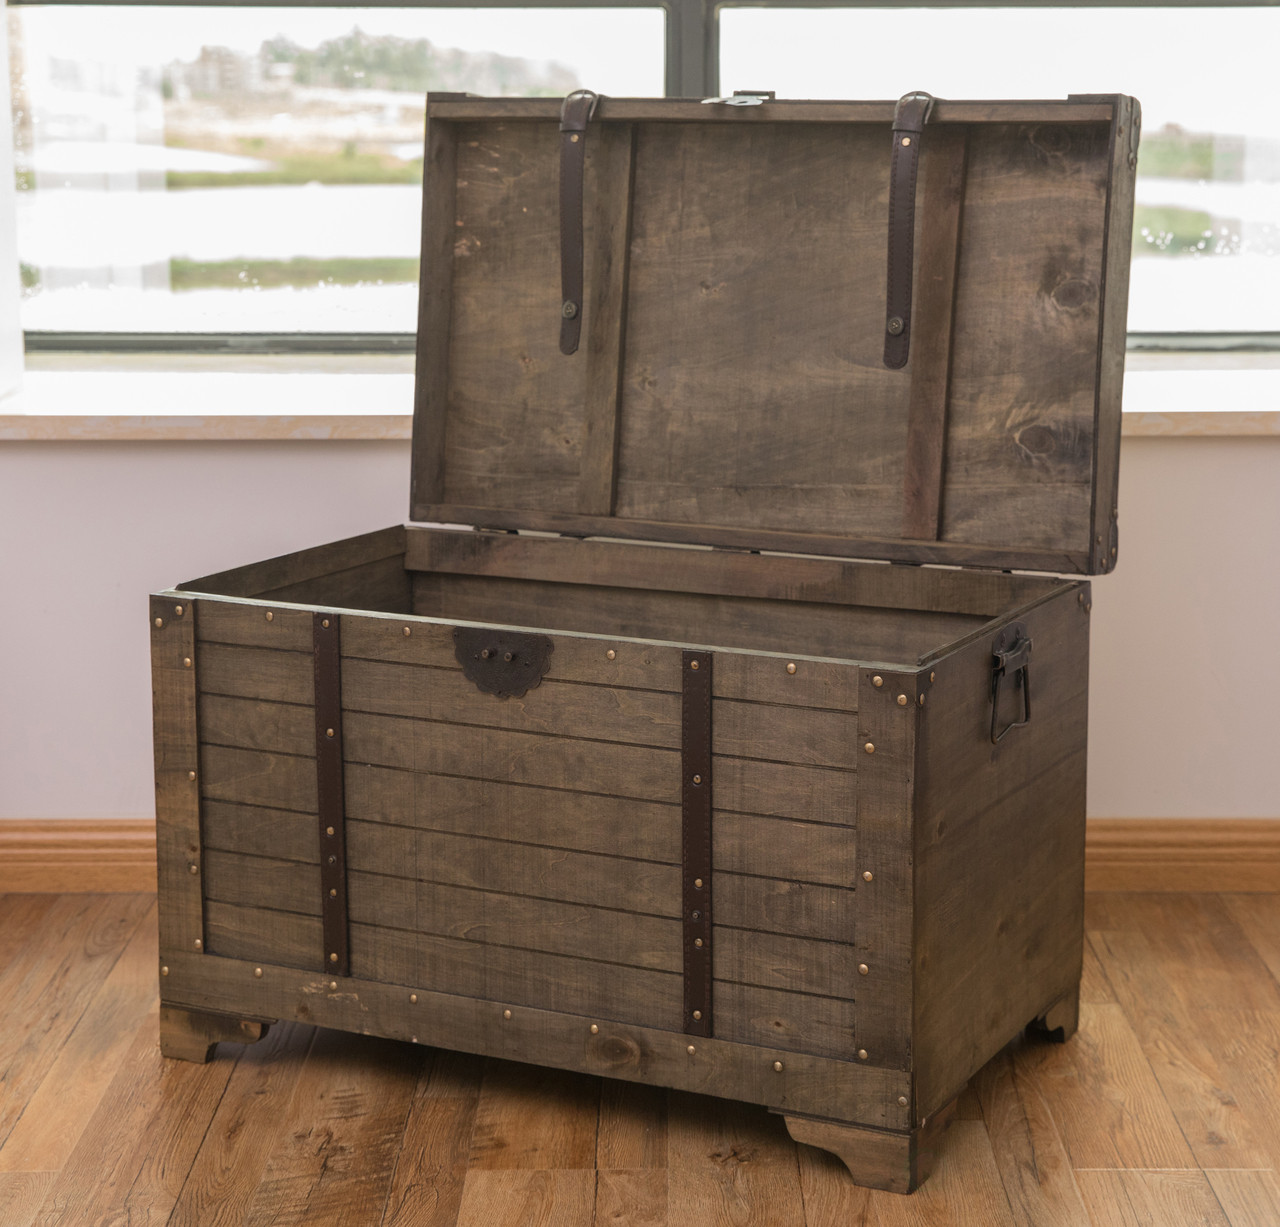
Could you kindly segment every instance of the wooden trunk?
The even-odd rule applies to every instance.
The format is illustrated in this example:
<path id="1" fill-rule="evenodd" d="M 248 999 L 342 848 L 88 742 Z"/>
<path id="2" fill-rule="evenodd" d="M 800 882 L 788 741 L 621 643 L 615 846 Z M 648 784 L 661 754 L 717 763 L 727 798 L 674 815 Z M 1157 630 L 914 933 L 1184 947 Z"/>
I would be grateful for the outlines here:
<path id="1" fill-rule="evenodd" d="M 795 1138 L 838 1152 L 858 1181 L 907 1192 L 924 1176 L 949 1105 L 975 1071 L 1030 1022 L 1070 1036 L 1081 968 L 1089 584 L 1013 569 L 1088 575 L 1113 565 L 1119 398 L 1137 105 L 1120 96 L 1056 103 L 937 103 L 922 136 L 911 359 L 902 371 L 882 365 L 890 104 L 602 102 L 586 131 L 583 350 L 559 353 L 558 103 L 447 98 L 429 102 L 412 523 L 185 584 L 152 598 L 164 1051 L 196 1060 L 281 1018 L 749 1100 L 783 1113 Z"/>

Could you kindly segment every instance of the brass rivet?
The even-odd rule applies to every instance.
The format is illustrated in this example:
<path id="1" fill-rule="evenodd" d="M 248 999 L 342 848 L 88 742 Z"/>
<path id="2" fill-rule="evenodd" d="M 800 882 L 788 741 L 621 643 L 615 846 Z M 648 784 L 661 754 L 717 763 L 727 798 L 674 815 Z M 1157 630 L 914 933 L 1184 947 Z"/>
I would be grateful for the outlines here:
<path id="1" fill-rule="evenodd" d="M 405 626 L 403 629 L 403 633 L 404 637 L 410 637 L 412 632 L 411 631 L 411 627 Z"/>
<path id="2" fill-rule="evenodd" d="M 273 621 L 274 617 L 273 611 L 268 610 L 265 614 L 265 619 L 269 622 Z"/>
<path id="3" fill-rule="evenodd" d="M 504 661 L 508 663 L 512 661 L 514 657 L 512 652 L 509 651 L 504 654 Z"/>
<path id="4" fill-rule="evenodd" d="M 329 981 L 329 987 L 331 991 L 336 991 L 338 987 L 338 983 L 335 981 Z"/>
<path id="5" fill-rule="evenodd" d="M 858 973 L 865 976 L 865 975 L 869 974 L 869 966 L 863 962 L 858 965 Z"/>
<path id="6" fill-rule="evenodd" d="M 699 938 L 696 938 L 694 944 L 696 948 L 702 948 L 703 944 L 703 939 Z"/>
<path id="7" fill-rule="evenodd" d="M 196 773 L 194 770 L 188 772 L 188 777 L 189 781 L 193 781 L 197 778 Z"/>
<path id="8" fill-rule="evenodd" d="M 700 878 L 696 878 L 694 881 L 695 888 L 701 889 L 703 885 L 703 880 Z"/>
<path id="9" fill-rule="evenodd" d="M 418 1001 L 418 997 L 416 993 L 411 993 L 409 997 L 410 1004 L 416 1004 Z"/>
<path id="10" fill-rule="evenodd" d="M 335 737 L 335 730 L 332 728 L 328 728 L 326 731 L 326 737 L 331 738 Z"/>
<path id="11" fill-rule="evenodd" d="M 184 657 L 183 662 L 184 668 L 191 668 L 193 663 L 191 657 Z"/>
<path id="12" fill-rule="evenodd" d="M 331 854 L 328 858 L 328 863 L 331 865 L 335 865 L 337 862 L 337 857 Z"/>
<path id="13" fill-rule="evenodd" d="M 1101 545 L 1103 541 L 1101 534 L 1100 534 L 1095 537 L 1095 542 L 1097 545 Z"/>
<path id="14" fill-rule="evenodd" d="M 338 955 L 335 951 L 335 953 L 330 953 L 329 958 L 330 963 L 338 963 Z"/>
<path id="15" fill-rule="evenodd" d="M 1079 605 L 1084 603 L 1084 592 L 1079 592 L 1077 597 Z"/>
<path id="16" fill-rule="evenodd" d="M 777 1072 L 783 1072 L 784 1066 L 781 1061 L 773 1061 L 773 1069 Z"/>
<path id="17" fill-rule="evenodd" d="M 1091 612 L 1091 603 L 1086 603 L 1084 606 L 1084 610 L 1087 614 Z"/>
<path id="18" fill-rule="evenodd" d="M 935 679 L 935 673 L 931 670 L 930 677 L 930 682 L 932 683 Z"/>
<path id="19" fill-rule="evenodd" d="M 872 683 L 874 687 L 879 688 L 883 686 L 883 678 L 878 675 L 872 677 Z"/>
<path id="20" fill-rule="evenodd" d="M 570 135 L 570 143 L 578 143 L 580 139 L 580 135 L 575 133 Z"/>
<path id="21" fill-rule="evenodd" d="M 335 828 L 332 826 L 326 826 L 326 834 L 329 836 L 333 836 L 335 833 Z"/>
<path id="22" fill-rule="evenodd" d="M 330 626 L 330 619 L 322 619 L 322 627 L 327 630 Z"/>
<path id="23" fill-rule="evenodd" d="M 858 1059 L 863 1060 L 868 1060 L 868 1053 L 866 1049 L 859 1049 L 857 1052 Z"/>
<path id="24" fill-rule="evenodd" d="M 1117 555 L 1117 547 L 1113 546 L 1110 551 L 1111 558 L 1115 558 Z"/>
<path id="25" fill-rule="evenodd" d="M 199 873 L 198 865 L 194 863 L 189 863 L 189 874 L 195 875 Z"/>
<path id="26" fill-rule="evenodd" d="M 262 978 L 263 974 L 263 969 L 260 967 L 256 967 L 254 973 L 255 978 Z"/>
<path id="27" fill-rule="evenodd" d="M 863 881 L 871 882 L 873 879 L 873 875 L 872 871 L 868 870 L 862 873 Z"/>
<path id="28" fill-rule="evenodd" d="M 702 1014 L 700 1010 L 693 1010 L 692 1016 L 695 1021 L 700 1021 L 702 1017 Z"/>
<path id="29" fill-rule="evenodd" d="M 696 659 L 690 662 L 690 668 L 695 671 L 699 669 L 699 663 Z"/>
<path id="30" fill-rule="evenodd" d="M 154 620 L 154 625 L 158 628 L 162 628 L 164 624 L 163 618 L 157 616 Z"/>
<path id="31" fill-rule="evenodd" d="M 873 754 L 875 751 L 875 747 L 872 742 L 868 742 L 864 745 L 864 749 L 867 754 Z"/>
<path id="32" fill-rule="evenodd" d="M 908 1099 L 904 1096 L 899 1096 L 898 1101 L 899 1105 L 905 1107 L 908 1105 Z"/>
<path id="33" fill-rule="evenodd" d="M 411 1043 L 418 1044 L 420 1040 L 415 1036 L 411 1036 Z"/>
<path id="34" fill-rule="evenodd" d="M 609 649 L 606 654 L 607 659 L 611 661 L 616 659 L 616 653 L 614 649 Z"/>
<path id="35" fill-rule="evenodd" d="M 510 1020 L 512 1017 L 512 1012 L 509 1008 L 503 1010 L 503 1018 L 506 1020 Z"/>
<path id="36" fill-rule="evenodd" d="M 599 1028 L 597 1024 L 591 1024 L 589 1030 L 590 1030 L 590 1034 L 595 1035 L 599 1033 Z"/>
<path id="37" fill-rule="evenodd" d="M 182 617 L 184 612 L 184 607 L 180 605 L 175 606 L 175 616 Z"/>
<path id="38" fill-rule="evenodd" d="M 489 659 L 492 654 L 491 649 L 486 648 L 481 651 L 480 655 L 481 659 Z"/>
<path id="39" fill-rule="evenodd" d="M 337 892 L 336 888 L 330 888 L 329 895 L 332 899 L 337 897 Z"/>
<path id="40" fill-rule="evenodd" d="M 911 138 L 908 136 L 902 138 L 901 143 L 902 147 L 908 147 L 911 143 Z"/>
<path id="41" fill-rule="evenodd" d="M 699 774 L 694 774 L 692 778 L 693 785 L 700 785 L 702 782 L 702 776 Z"/>
<path id="42" fill-rule="evenodd" d="M 202 949 L 202 939 L 198 938 L 194 940 L 194 947 L 198 950 Z"/>
<path id="43" fill-rule="evenodd" d="M 691 1056 L 695 1054 L 696 1050 L 694 1045 L 688 1045 L 686 1051 Z"/>
<path id="44" fill-rule="evenodd" d="M 923 707 L 925 704 L 925 696 L 923 692 L 917 697 L 917 702 L 918 706 Z"/>
<path id="45" fill-rule="evenodd" d="M 902 706 L 906 706 L 908 702 L 907 696 L 904 694 L 900 694 L 897 698 L 898 705 Z"/>
<path id="46" fill-rule="evenodd" d="M 797 665 L 793 662 L 789 662 L 786 667 L 787 674 L 794 675 L 797 671 Z"/>
<path id="47" fill-rule="evenodd" d="M 170 971 L 169 966 L 165 965 L 161 967 L 161 976 L 168 976 Z"/>

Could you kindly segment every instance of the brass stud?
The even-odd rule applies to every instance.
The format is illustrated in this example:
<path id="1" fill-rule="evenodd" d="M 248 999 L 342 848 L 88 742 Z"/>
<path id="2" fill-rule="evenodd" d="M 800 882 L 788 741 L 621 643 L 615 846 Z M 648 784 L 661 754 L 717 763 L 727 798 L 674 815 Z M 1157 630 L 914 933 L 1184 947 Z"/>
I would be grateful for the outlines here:
<path id="1" fill-rule="evenodd" d="M 773 1061 L 773 1069 L 777 1072 L 783 1072 L 784 1066 L 781 1061 Z"/>
<path id="2" fill-rule="evenodd" d="M 327 630 L 330 626 L 330 619 L 322 619 L 322 627 Z"/>
<path id="3" fill-rule="evenodd" d="M 162 975 L 167 977 L 170 973 L 170 969 L 167 965 L 163 965 L 160 970 Z"/>
<path id="4" fill-rule="evenodd" d="M 404 637 L 410 637 L 412 632 L 410 626 L 406 626 L 402 628 Z"/>
<path id="5" fill-rule="evenodd" d="M 696 889 L 701 889 L 703 885 L 703 880 L 700 878 L 696 878 L 694 881 L 694 885 Z"/>
<path id="6" fill-rule="evenodd" d="M 695 1055 L 696 1050 L 694 1045 L 688 1045 L 686 1051 L 689 1056 Z"/>
<path id="7" fill-rule="evenodd" d="M 271 622 L 274 620 L 274 615 L 273 611 L 268 610 L 265 614 L 266 621 Z"/>
<path id="8" fill-rule="evenodd" d="M 696 938 L 694 944 L 696 948 L 702 948 L 704 943 L 702 938 Z"/>
<path id="9" fill-rule="evenodd" d="M 874 754 L 875 750 L 875 746 L 872 742 L 868 742 L 864 744 L 864 749 L 867 754 Z"/>
<path id="10" fill-rule="evenodd" d="M 256 967 L 254 971 L 255 978 L 262 978 L 263 974 L 263 969 L 260 967 Z"/>
<path id="11" fill-rule="evenodd" d="M 335 828 L 332 826 L 326 826 L 326 834 L 329 836 L 333 836 L 335 833 Z"/>
<path id="12" fill-rule="evenodd" d="M 691 670 L 697 671 L 700 666 L 698 660 L 695 659 L 690 662 L 690 666 Z"/>
<path id="13" fill-rule="evenodd" d="M 925 693 L 918 694 L 917 702 L 918 706 L 923 707 L 925 704 Z"/>
<path id="14" fill-rule="evenodd" d="M 1086 603 L 1084 606 L 1084 610 L 1086 614 L 1091 613 L 1091 603 Z"/>
<path id="15" fill-rule="evenodd" d="M 610 649 L 606 652 L 606 656 L 608 660 L 612 661 L 616 659 L 616 653 L 614 649 Z"/>
<path id="16" fill-rule="evenodd" d="M 702 1012 L 699 1010 L 693 1010 L 692 1016 L 695 1021 L 700 1021 L 702 1017 Z"/>
<path id="17" fill-rule="evenodd" d="M 329 981 L 329 987 L 331 991 L 336 991 L 338 987 L 337 981 Z"/>
<path id="18" fill-rule="evenodd" d="M 868 870 L 867 871 L 863 871 L 862 876 L 864 881 L 871 882 L 873 879 L 873 875 L 872 871 Z"/>
<path id="19" fill-rule="evenodd" d="M 183 657 L 183 666 L 188 669 L 192 668 L 193 663 L 191 657 Z"/>
<path id="20" fill-rule="evenodd" d="M 188 781 L 195 781 L 197 777 L 197 773 L 193 770 L 189 770 L 188 773 Z"/>
<path id="21" fill-rule="evenodd" d="M 503 1010 L 503 1016 L 504 1020 L 510 1020 L 512 1017 L 512 1012 L 509 1008 Z"/>
<path id="22" fill-rule="evenodd" d="M 904 1096 L 899 1096 L 898 1101 L 899 1105 L 905 1107 L 908 1105 L 908 1099 Z"/>
<path id="23" fill-rule="evenodd" d="M 866 1049 L 859 1049 L 857 1052 L 858 1059 L 863 1060 L 868 1060 L 868 1053 Z"/>
<path id="24" fill-rule="evenodd" d="M 1084 595 L 1083 591 L 1078 592 L 1077 600 L 1079 605 L 1084 603 Z"/>
<path id="25" fill-rule="evenodd" d="M 336 898 L 338 893 L 336 888 L 330 888 L 329 893 L 330 898 Z"/>
<path id="26" fill-rule="evenodd" d="M 578 143 L 580 139 L 580 135 L 575 133 L 570 135 L 570 143 Z"/>
<path id="27" fill-rule="evenodd" d="M 419 1039 L 415 1036 L 411 1036 L 411 1044 L 419 1044 Z"/>
<path id="28" fill-rule="evenodd" d="M 1117 547 L 1113 546 L 1110 551 L 1110 556 L 1113 558 L 1117 557 Z"/>
<path id="29" fill-rule="evenodd" d="M 326 731 L 326 737 L 331 738 L 335 737 L 335 730 L 332 728 L 328 728 Z"/>
<path id="30" fill-rule="evenodd" d="M 595 1035 L 599 1033 L 599 1029 L 598 1025 L 593 1023 L 589 1027 L 590 1034 Z"/>
<path id="31" fill-rule="evenodd" d="M 156 628 L 162 628 L 164 624 L 163 618 L 157 616 L 154 620 L 154 624 Z"/>
<path id="32" fill-rule="evenodd" d="M 931 670 L 930 677 L 930 682 L 932 683 L 935 679 L 935 673 Z"/>
<path id="33" fill-rule="evenodd" d="M 197 863 L 189 863 L 189 872 L 192 876 L 198 874 L 199 870 Z"/>
<path id="34" fill-rule="evenodd" d="M 196 938 L 194 941 L 194 948 L 198 950 L 202 950 L 203 946 L 202 939 Z"/>
<path id="35" fill-rule="evenodd" d="M 418 995 L 415 993 L 411 993 L 409 997 L 410 1004 L 417 1004 L 418 1000 Z"/>
<path id="36" fill-rule="evenodd" d="M 175 606 L 175 616 L 182 617 L 184 612 L 184 607 L 180 605 Z"/>
<path id="37" fill-rule="evenodd" d="M 858 965 L 858 973 L 864 976 L 869 974 L 869 966 L 863 962 Z"/>
<path id="38" fill-rule="evenodd" d="M 791 675 L 797 674 L 797 665 L 793 662 L 789 662 L 786 667 L 786 672 Z"/>
<path id="39" fill-rule="evenodd" d="M 872 685 L 877 688 L 881 688 L 884 684 L 882 676 L 877 675 L 872 678 Z"/>
<path id="40" fill-rule="evenodd" d="M 700 785 L 702 782 L 702 776 L 699 774 L 694 774 L 692 778 L 692 783 L 695 785 Z"/>
<path id="41" fill-rule="evenodd" d="M 906 706 L 908 702 L 907 696 L 904 694 L 900 694 L 897 698 L 898 705 L 902 706 Z"/>
<path id="42" fill-rule="evenodd" d="M 901 143 L 902 147 L 909 147 L 911 143 L 911 138 L 908 136 L 902 138 Z"/>
<path id="43" fill-rule="evenodd" d="M 337 963 L 339 958 L 338 953 L 334 952 L 329 954 L 329 959 L 330 963 Z"/>

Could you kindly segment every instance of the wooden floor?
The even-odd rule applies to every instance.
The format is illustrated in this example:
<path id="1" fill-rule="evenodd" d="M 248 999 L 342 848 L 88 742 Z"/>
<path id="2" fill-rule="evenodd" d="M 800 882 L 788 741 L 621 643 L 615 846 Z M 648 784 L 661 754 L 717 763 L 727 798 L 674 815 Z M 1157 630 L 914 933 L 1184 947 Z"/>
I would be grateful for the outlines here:
<path id="1" fill-rule="evenodd" d="M 920 1192 L 908 1198 L 854 1188 L 836 1160 L 790 1141 L 780 1121 L 758 1108 L 285 1024 L 255 1047 L 224 1046 L 206 1067 L 163 1060 L 157 1052 L 155 899 L 136 895 L 0 895 L 0 1225 L 180 1224 L 203 1227 L 238 1224 L 448 1227 L 605 1224 L 736 1225 L 911 1225 L 1096 1224 L 1276 1226 L 1280 1212 L 1280 895 L 1097 894 L 1089 896 L 1082 1030 L 1067 1046 L 1019 1040 L 976 1077 L 944 1142 L 939 1168 Z"/>

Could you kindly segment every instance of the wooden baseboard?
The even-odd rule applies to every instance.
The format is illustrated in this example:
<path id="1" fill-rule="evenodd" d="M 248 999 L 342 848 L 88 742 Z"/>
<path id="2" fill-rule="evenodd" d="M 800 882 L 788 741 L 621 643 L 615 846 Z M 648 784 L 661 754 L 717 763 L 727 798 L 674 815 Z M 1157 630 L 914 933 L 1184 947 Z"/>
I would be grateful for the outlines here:
<path id="1" fill-rule="evenodd" d="M 1280 892 L 1280 819 L 1089 819 L 1087 826 L 1086 857 L 1086 890 L 1099 891 Z M 156 828 L 151 820 L 0 820 L 0 893 L 154 891 L 156 886 Z"/>
<path id="2" fill-rule="evenodd" d="M 156 833 L 153 819 L 79 819 L 15 820 L 0 820 L 0 893 L 139 892 L 156 890 Z"/>

